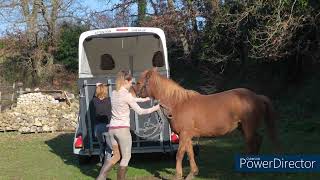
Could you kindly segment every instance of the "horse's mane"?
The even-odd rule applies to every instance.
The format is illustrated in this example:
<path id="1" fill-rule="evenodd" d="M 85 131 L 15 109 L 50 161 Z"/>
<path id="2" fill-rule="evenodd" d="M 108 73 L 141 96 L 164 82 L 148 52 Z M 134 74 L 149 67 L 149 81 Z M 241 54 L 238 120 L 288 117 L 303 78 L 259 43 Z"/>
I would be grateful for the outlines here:
<path id="1" fill-rule="evenodd" d="M 153 72 L 153 80 L 155 84 L 158 88 L 161 93 L 161 95 L 175 102 L 180 102 L 189 99 L 189 98 L 199 94 L 199 93 L 193 90 L 189 90 L 182 87 L 174 81 L 165 77 L 161 76 L 159 73 L 155 72 Z"/>

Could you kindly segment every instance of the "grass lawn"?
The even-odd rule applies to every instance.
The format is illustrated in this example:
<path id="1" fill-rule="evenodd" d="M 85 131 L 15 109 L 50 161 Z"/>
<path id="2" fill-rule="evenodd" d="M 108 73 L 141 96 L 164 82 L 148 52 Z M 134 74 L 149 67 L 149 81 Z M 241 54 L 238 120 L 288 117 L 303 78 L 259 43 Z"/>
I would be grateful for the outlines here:
<path id="1" fill-rule="evenodd" d="M 72 154 L 72 143 L 73 133 L 39 134 L 20 134 L 14 133 L 0 133 L 0 180 L 5 179 L 94 179 L 98 175 L 100 168 L 97 164 L 97 160 L 93 160 L 90 164 L 83 166 L 79 166 L 77 158 Z M 280 95 L 278 99 L 273 99 L 275 108 L 279 114 L 279 121 L 280 139 L 283 147 L 283 151 L 287 154 L 320 154 L 320 120 L 320 98 L 319 94 L 320 88 L 320 75 L 314 76 L 296 89 L 289 89 L 286 94 Z M 234 155 L 243 152 L 244 148 L 243 140 L 239 132 L 235 132 L 227 136 L 215 139 L 201 139 L 200 144 L 200 154 L 197 158 L 197 162 L 200 170 L 199 175 L 194 179 L 241 180 L 268 180 L 272 179 L 279 180 L 320 180 L 320 173 L 253 173 L 243 174 L 234 172 Z M 172 179 L 175 172 L 175 158 L 159 154 L 154 154 L 146 155 L 133 156 L 130 162 L 129 168 L 127 176 L 131 179 Z M 261 152 L 263 154 L 269 154 L 273 153 L 272 146 L 265 136 Z M 111 171 L 111 179 L 116 179 L 116 169 Z M 187 175 L 189 168 L 185 162 L 184 175 Z"/>
<path id="2" fill-rule="evenodd" d="M 79 166 L 77 159 L 72 153 L 72 140 L 73 134 L 66 133 L 44 134 L 30 134 L 6 133 L 0 133 L 0 179 L 93 179 L 98 175 L 99 167 L 94 159 L 90 164 L 83 166 Z M 320 173 L 290 173 L 274 174 L 270 173 L 242 174 L 234 172 L 234 154 L 243 151 L 243 143 L 239 133 L 236 132 L 228 136 L 216 139 L 203 139 L 200 141 L 201 147 L 201 153 L 197 160 L 199 165 L 200 173 L 196 179 L 250 179 L 254 180 L 259 179 L 263 179 L 267 180 L 272 179 L 298 179 L 320 179 Z M 174 174 L 175 160 L 165 155 L 154 154 L 150 155 L 139 155 L 132 158 L 128 172 L 129 179 L 158 179 L 154 177 L 165 179 L 172 179 Z M 319 152 L 319 134 L 299 131 L 289 133 L 284 130 L 281 137 L 286 152 L 290 154 L 293 153 L 315 154 Z M 271 147 L 268 140 L 263 142 L 262 153 L 268 153 L 272 152 Z M 115 179 L 116 169 L 111 172 L 111 179 Z M 189 169 L 187 165 L 184 169 L 186 175 Z"/>

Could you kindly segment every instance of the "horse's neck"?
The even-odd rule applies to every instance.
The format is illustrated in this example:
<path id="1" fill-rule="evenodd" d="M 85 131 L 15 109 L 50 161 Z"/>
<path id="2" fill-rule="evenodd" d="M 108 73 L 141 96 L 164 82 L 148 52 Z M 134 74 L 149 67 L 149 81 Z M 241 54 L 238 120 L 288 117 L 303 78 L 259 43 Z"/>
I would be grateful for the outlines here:
<path id="1" fill-rule="evenodd" d="M 159 98 L 161 104 L 165 105 L 167 109 L 171 110 L 175 107 L 176 103 L 174 103 L 174 102 L 169 100 L 165 98 Z"/>
<path id="2" fill-rule="evenodd" d="M 165 92 L 164 88 L 166 88 L 166 86 L 162 86 L 160 87 L 156 87 L 155 96 L 156 99 L 160 100 L 160 103 L 166 106 L 170 109 L 172 109 L 178 104 L 185 99 L 180 98 L 177 98 L 178 95 L 176 94 L 182 93 L 186 93 L 187 90 L 181 87 L 179 87 L 179 92 L 176 89 L 172 90 L 177 92 L 166 94 L 168 93 L 163 93 Z"/>

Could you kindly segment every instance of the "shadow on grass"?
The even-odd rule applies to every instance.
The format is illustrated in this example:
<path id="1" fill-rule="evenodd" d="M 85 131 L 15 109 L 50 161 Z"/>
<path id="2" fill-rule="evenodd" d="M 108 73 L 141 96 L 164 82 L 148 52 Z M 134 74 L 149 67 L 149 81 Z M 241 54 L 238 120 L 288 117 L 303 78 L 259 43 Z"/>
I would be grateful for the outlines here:
<path id="1" fill-rule="evenodd" d="M 200 153 L 196 160 L 199 170 L 199 175 L 195 178 L 200 179 L 212 179 L 227 180 L 231 179 L 256 180 L 267 180 L 274 179 L 278 180 L 289 179 L 320 179 L 320 173 L 243 173 L 239 173 L 235 171 L 235 164 L 234 159 L 236 154 L 242 153 L 244 150 L 244 142 L 239 132 L 235 132 L 231 134 L 217 139 L 202 139 L 200 142 Z M 319 134 L 308 132 L 300 132 L 285 132 L 280 134 L 282 141 L 283 149 L 285 154 L 315 154 L 319 153 L 320 147 L 319 142 L 318 144 Z M 160 179 L 173 179 L 175 172 L 175 159 L 176 158 L 162 155 L 138 155 L 130 162 L 130 166 L 137 168 L 141 168 L 146 170 L 154 176 Z M 274 150 L 272 144 L 263 132 L 264 137 L 261 152 L 261 154 L 273 154 Z M 184 177 L 188 174 L 190 169 L 188 161 L 184 161 L 183 165 L 184 169 Z"/>
<path id="2" fill-rule="evenodd" d="M 93 157 L 89 163 L 84 165 L 79 165 L 79 162 L 77 156 L 73 154 L 73 150 L 72 147 L 74 134 L 72 133 L 68 133 L 64 134 L 61 134 L 56 137 L 45 142 L 51 149 L 51 152 L 55 154 L 61 158 L 64 162 L 65 164 L 74 166 L 79 168 L 80 170 L 83 174 L 94 178 L 98 175 L 100 168 L 97 164 L 98 160 L 98 158 L 97 157 Z"/>
<path id="3" fill-rule="evenodd" d="M 173 169 L 175 166 L 175 156 L 167 153 L 166 154 L 162 153 L 148 153 L 144 154 L 136 154 L 132 155 L 129 166 L 130 166 L 137 169 L 143 169 L 147 171 L 156 179 L 161 179 L 163 180 L 170 179 L 174 176 L 174 172 Z"/>
<path id="4" fill-rule="evenodd" d="M 239 153 L 243 152 L 244 148 L 244 142 L 238 131 L 227 136 L 215 139 L 204 139 L 200 140 L 200 153 L 196 160 L 199 168 L 199 172 L 198 179 L 217 179 L 221 180 L 234 179 L 250 179 L 254 180 L 285 179 L 320 179 L 320 173 L 253 173 L 245 174 L 237 173 L 234 169 L 234 156 Z M 137 154 L 132 156 L 129 166 L 136 169 L 144 170 L 153 175 L 145 176 L 133 173 L 135 170 L 129 168 L 128 177 L 135 176 L 135 179 L 173 179 L 175 172 L 175 157 L 168 154 L 154 153 L 150 154 Z M 97 158 L 93 158 L 89 164 L 80 166 L 77 158 L 72 151 L 72 146 L 73 134 L 60 134 L 60 135 L 46 142 L 46 144 L 50 147 L 52 152 L 59 156 L 67 165 L 71 165 L 79 168 L 84 175 L 94 178 L 98 175 L 100 168 L 97 164 L 98 160 Z M 320 144 L 318 143 L 319 135 L 320 134 L 307 132 L 290 132 L 284 131 L 281 134 L 285 154 L 317 154 L 320 149 Z M 272 146 L 265 135 L 262 147 L 261 154 L 273 154 Z M 184 161 L 183 165 L 184 169 L 184 177 L 189 173 L 189 161 Z"/>
<path id="5" fill-rule="evenodd" d="M 242 152 L 243 147 L 243 143 L 242 138 L 237 135 L 231 135 L 216 140 L 208 138 L 209 139 L 202 139 L 200 142 L 200 152 L 196 159 L 197 164 L 199 168 L 199 174 L 196 178 L 205 179 L 211 179 L 215 178 L 220 179 L 225 179 L 225 176 L 234 173 L 234 155 L 237 153 Z M 175 174 L 175 156 L 167 154 L 140 154 L 134 156 L 130 162 L 130 166 L 136 168 L 140 169 L 144 169 L 157 178 L 162 179 L 173 179 Z M 183 162 L 183 175 L 187 176 L 190 170 L 189 166 L 189 162 L 186 157 Z M 237 176 L 231 176 L 232 179 Z"/>

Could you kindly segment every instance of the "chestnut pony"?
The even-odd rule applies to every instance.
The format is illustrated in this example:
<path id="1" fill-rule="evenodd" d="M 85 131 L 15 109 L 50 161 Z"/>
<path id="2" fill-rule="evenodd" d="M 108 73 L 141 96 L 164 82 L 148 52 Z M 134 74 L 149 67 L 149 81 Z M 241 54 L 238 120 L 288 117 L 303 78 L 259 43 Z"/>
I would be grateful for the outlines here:
<path id="1" fill-rule="evenodd" d="M 247 153 L 255 154 L 259 151 L 262 140 L 262 136 L 257 133 L 257 129 L 260 127 L 262 120 L 266 124 L 268 135 L 276 147 L 278 144 L 274 116 L 274 111 L 270 100 L 265 96 L 256 94 L 248 89 L 240 88 L 214 94 L 204 95 L 194 91 L 185 89 L 172 80 L 160 75 L 155 68 L 142 73 L 134 88 L 139 97 L 150 97 L 159 100 L 161 105 L 170 113 L 171 117 L 169 122 L 173 131 L 179 135 L 180 139 L 178 151 L 176 157 L 176 179 L 182 179 L 182 160 L 186 151 L 188 153 L 191 170 L 186 179 L 191 179 L 198 174 L 198 169 L 194 157 L 192 142 L 192 137 L 215 137 L 224 135 L 234 130 L 239 126 L 242 133 L 245 139 Z"/>

